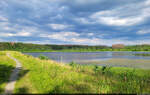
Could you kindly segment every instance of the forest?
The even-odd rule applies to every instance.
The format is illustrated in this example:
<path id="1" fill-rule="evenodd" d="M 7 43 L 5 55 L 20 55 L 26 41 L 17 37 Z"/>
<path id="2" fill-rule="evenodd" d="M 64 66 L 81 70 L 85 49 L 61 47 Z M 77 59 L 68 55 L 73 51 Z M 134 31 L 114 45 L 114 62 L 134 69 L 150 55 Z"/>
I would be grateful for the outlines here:
<path id="1" fill-rule="evenodd" d="M 65 52 L 91 52 L 106 51 L 150 51 L 150 45 L 145 44 L 141 45 L 131 45 L 125 46 L 118 48 L 116 44 L 116 48 L 113 44 L 113 48 L 112 46 L 99 45 L 95 46 L 81 45 L 60 45 L 46 44 L 42 45 L 44 44 L 38 44 L 26 43 L 22 43 L 18 42 L 20 43 L 6 42 L 0 42 L 0 50 L 3 51 L 9 50 L 12 51 L 29 52 L 58 52 L 56 51 Z"/>

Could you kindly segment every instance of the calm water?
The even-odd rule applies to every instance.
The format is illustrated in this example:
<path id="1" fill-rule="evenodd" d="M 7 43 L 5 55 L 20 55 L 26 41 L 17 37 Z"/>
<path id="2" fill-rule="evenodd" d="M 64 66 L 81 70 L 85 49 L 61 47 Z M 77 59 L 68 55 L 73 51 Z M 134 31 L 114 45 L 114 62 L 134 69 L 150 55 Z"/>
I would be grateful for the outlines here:
<path id="1" fill-rule="evenodd" d="M 121 59 L 136 60 L 149 60 L 150 63 L 150 56 L 136 56 L 132 54 L 141 53 L 149 53 L 150 55 L 150 52 L 81 52 L 83 53 L 77 52 L 48 52 L 46 53 L 23 53 L 26 54 L 31 55 L 35 57 L 37 57 L 41 54 L 42 54 L 48 57 L 53 60 L 58 61 L 56 62 L 61 62 L 68 63 L 73 61 L 79 64 L 84 64 L 82 63 L 86 64 L 86 61 L 88 65 L 91 62 L 97 61 L 97 65 L 98 63 L 98 62 L 102 61 L 106 61 L 112 59 L 117 59 L 115 58 L 119 59 L 117 58 Z M 121 66 L 122 65 L 121 61 L 119 65 Z M 108 65 L 113 65 L 115 64 L 111 64 L 111 63 Z M 102 65 L 106 65 L 104 64 L 99 64 Z"/>

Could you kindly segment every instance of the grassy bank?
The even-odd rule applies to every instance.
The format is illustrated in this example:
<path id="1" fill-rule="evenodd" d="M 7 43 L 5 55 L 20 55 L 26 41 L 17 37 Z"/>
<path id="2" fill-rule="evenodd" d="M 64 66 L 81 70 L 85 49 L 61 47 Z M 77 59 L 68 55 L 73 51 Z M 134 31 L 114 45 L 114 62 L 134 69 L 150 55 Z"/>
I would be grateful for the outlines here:
<path id="1" fill-rule="evenodd" d="M 7 57 L 5 52 L 1 52 L 0 50 L 0 93 L 4 92 L 4 87 L 5 89 L 6 83 L 7 83 L 9 78 L 12 71 L 15 67 L 15 62 L 9 58 Z"/>
<path id="2" fill-rule="evenodd" d="M 24 55 L 18 52 L 10 52 L 12 56 L 19 60 L 22 64 L 23 67 L 19 75 L 19 78 L 16 83 L 14 93 L 142 93 L 142 94 L 146 93 L 150 93 L 150 70 L 138 69 L 129 68 L 117 67 L 105 67 L 90 65 L 78 65 L 74 63 L 72 63 L 68 65 L 63 65 L 65 64 L 55 62 L 51 60 L 41 60 L 28 55 Z M 0 54 L 0 85 L 1 89 L 3 89 L 6 83 L 11 71 L 14 67 L 14 61 L 9 59 L 5 54 L 4 52 Z M 8 69 L 4 67 L 12 67 Z"/>
<path id="3" fill-rule="evenodd" d="M 20 78 L 17 82 L 15 90 L 15 93 L 22 93 L 20 92 L 28 93 L 150 93 L 150 70 L 134 69 L 130 68 L 104 67 L 90 65 L 88 66 L 77 65 L 75 64 L 65 65 L 49 60 L 41 60 L 37 58 L 31 57 L 33 56 L 24 55 L 18 52 L 11 52 L 12 56 L 13 56 L 19 60 L 23 65 L 23 69 L 20 74 Z"/>

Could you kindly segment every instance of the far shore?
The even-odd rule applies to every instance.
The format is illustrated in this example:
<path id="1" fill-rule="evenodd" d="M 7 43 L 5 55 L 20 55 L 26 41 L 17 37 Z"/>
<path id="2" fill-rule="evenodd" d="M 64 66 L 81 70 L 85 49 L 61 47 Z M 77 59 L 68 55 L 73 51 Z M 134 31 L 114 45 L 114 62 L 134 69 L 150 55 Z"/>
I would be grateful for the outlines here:
<path id="1" fill-rule="evenodd" d="M 91 53 L 94 52 L 92 53 L 101 52 L 150 52 L 150 51 L 80 51 L 82 52 L 78 51 L 21 51 L 19 52 L 26 53 L 41 53 L 45 52 L 43 53 L 56 52 L 68 52 L 69 53 L 74 52 L 83 53 L 81 52 L 86 53 L 86 52 L 89 53 L 87 52 Z"/>

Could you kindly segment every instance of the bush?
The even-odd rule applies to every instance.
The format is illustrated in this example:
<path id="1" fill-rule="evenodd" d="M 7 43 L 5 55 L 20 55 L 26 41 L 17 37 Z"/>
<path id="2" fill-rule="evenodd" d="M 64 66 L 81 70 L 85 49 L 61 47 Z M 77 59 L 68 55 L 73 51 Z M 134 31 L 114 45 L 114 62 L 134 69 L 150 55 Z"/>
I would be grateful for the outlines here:
<path id="1" fill-rule="evenodd" d="M 73 61 L 68 64 L 73 67 L 77 65 L 74 61 Z"/>
<path id="2" fill-rule="evenodd" d="M 42 60 L 49 60 L 49 58 L 48 57 L 41 54 L 40 55 L 38 58 Z"/>
<path id="3" fill-rule="evenodd" d="M 102 72 L 100 67 L 96 65 L 94 65 L 93 72 L 94 70 L 95 74 L 101 74 L 101 72 Z"/>
<path id="4" fill-rule="evenodd" d="M 110 69 L 113 67 L 110 66 L 103 66 L 102 69 L 102 74 L 106 74 L 106 73 L 111 75 Z"/>

